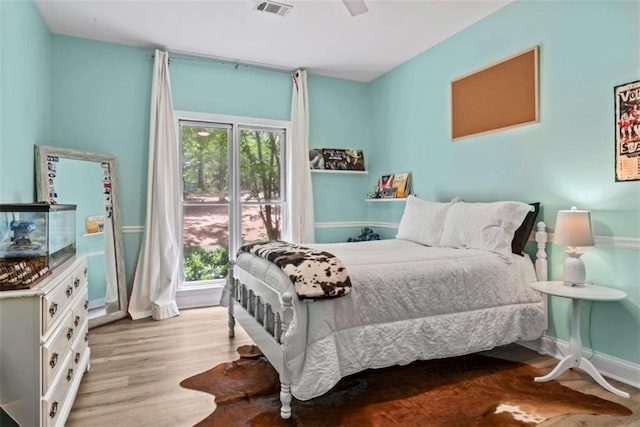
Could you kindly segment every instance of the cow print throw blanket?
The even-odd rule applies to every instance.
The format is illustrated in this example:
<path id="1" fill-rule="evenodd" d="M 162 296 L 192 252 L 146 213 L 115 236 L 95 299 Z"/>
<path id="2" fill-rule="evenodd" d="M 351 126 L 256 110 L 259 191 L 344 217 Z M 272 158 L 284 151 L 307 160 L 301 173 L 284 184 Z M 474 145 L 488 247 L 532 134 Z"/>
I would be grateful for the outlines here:
<path id="1" fill-rule="evenodd" d="M 308 299 L 331 298 L 347 295 L 351 290 L 351 282 L 346 269 L 340 260 L 329 252 L 317 250 L 281 241 L 275 241 L 261 242 L 243 245 L 238 252 L 248 252 L 261 257 L 275 264 L 285 272 L 293 283 L 297 294 L 300 299 Z"/>

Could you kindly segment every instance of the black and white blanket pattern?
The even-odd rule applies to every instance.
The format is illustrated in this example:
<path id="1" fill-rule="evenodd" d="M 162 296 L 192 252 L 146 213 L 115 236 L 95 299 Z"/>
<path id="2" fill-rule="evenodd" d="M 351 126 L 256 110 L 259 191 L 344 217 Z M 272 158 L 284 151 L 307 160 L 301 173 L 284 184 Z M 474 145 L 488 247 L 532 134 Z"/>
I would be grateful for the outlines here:
<path id="1" fill-rule="evenodd" d="M 280 267 L 293 283 L 297 294 L 300 299 L 312 299 L 340 297 L 350 293 L 352 285 L 346 269 L 340 260 L 329 252 L 317 250 L 286 242 L 275 240 L 277 241 L 260 242 L 244 245 L 240 248 L 239 252 L 251 253 L 266 259 Z"/>

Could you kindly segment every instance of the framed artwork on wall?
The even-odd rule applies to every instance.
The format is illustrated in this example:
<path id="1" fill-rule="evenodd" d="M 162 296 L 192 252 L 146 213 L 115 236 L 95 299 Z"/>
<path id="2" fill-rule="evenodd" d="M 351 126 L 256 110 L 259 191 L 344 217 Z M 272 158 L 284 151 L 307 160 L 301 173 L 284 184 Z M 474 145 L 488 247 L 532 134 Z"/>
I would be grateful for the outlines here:
<path id="1" fill-rule="evenodd" d="M 622 181 L 635 181 L 640 180 L 640 81 L 635 81 L 614 87 L 615 107 L 615 180 L 619 182 Z"/>

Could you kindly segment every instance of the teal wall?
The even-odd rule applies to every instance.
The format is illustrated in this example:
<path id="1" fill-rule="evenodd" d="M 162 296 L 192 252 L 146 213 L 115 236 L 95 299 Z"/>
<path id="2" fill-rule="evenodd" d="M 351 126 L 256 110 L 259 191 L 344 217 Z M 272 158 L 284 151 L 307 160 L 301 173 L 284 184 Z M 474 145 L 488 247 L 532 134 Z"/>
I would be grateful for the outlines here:
<path id="1" fill-rule="evenodd" d="M 53 84 L 51 93 L 52 115 L 51 133 L 46 145 L 50 145 L 116 156 L 122 224 L 126 226 L 143 225 L 145 216 L 149 110 L 153 61 L 150 50 L 57 35 L 52 35 L 52 78 Z M 142 234 L 123 234 L 126 278 L 130 281 Z"/>
<path id="2" fill-rule="evenodd" d="M 312 75 L 308 79 L 310 119 L 309 130 L 310 148 L 351 148 L 364 150 L 365 168 L 369 168 L 371 149 L 373 142 L 370 125 L 369 84 Z M 365 202 L 366 193 L 375 185 L 375 179 L 371 174 L 312 173 L 315 223 L 362 221 L 367 217 Z M 348 227 L 316 228 L 316 241 L 323 242 L 346 241 L 348 237 L 354 237 L 360 234 L 358 228 Z"/>
<path id="3" fill-rule="evenodd" d="M 413 171 L 415 192 L 426 199 L 447 201 L 456 194 L 471 202 L 509 199 L 543 202 L 542 218 L 553 231 L 556 211 L 574 206 L 592 211 L 594 233 L 601 236 L 640 237 L 640 182 L 614 183 L 614 143 L 613 86 L 640 79 L 640 27 L 636 24 L 640 13 L 640 2 L 534 2 L 516 1 L 376 80 L 371 86 L 372 120 L 375 138 L 372 174 L 377 175 L 392 169 Z M 540 122 L 508 130 L 450 142 L 449 99 L 450 80 L 535 45 L 540 46 Z M 638 250 L 617 248 L 597 247 L 584 249 L 588 280 L 626 291 L 630 298 L 621 303 L 595 303 L 593 308 L 592 343 L 595 349 L 636 363 L 640 363 L 640 259 Z M 550 334 L 566 340 L 569 336 L 570 310 L 567 300 L 552 298 Z M 399 222 L 402 207 L 370 206 L 370 220 Z M 562 278 L 563 247 L 551 246 L 551 279 Z"/>
<path id="4" fill-rule="evenodd" d="M 151 50 L 58 35 L 53 35 L 52 96 L 52 128 L 50 145 L 115 155 L 118 161 L 123 226 L 143 225 L 145 216 L 149 102 L 153 61 Z M 171 61 L 170 74 L 175 110 L 283 120 L 290 120 L 292 82 L 289 74 L 243 66 L 237 67 L 212 61 L 191 60 L 178 55 Z M 369 99 L 368 84 L 315 76 L 309 76 L 310 116 L 310 144 L 314 147 L 364 148 L 366 157 L 371 141 L 369 126 Z M 314 190 L 318 193 L 315 211 L 317 222 L 363 220 L 366 214 L 363 202 L 367 187 L 374 185 L 367 175 L 314 175 Z M 131 275 L 141 234 L 125 234 L 124 240 L 127 276 Z M 324 240 L 344 240 L 354 233 L 338 228 Z"/>
<path id="5" fill-rule="evenodd" d="M 0 169 L 0 202 L 34 202 L 33 146 L 47 141 L 50 127 L 51 60 L 50 35 L 37 9 L 31 0 L 18 0 L 14 1 L 0 1 Z"/>
<path id="6" fill-rule="evenodd" d="M 613 86 L 639 79 L 639 2 L 514 2 L 371 83 L 366 84 L 310 75 L 309 79 L 311 147 L 364 148 L 369 175 L 313 174 L 316 222 L 399 222 L 403 207 L 402 203 L 365 203 L 364 197 L 382 173 L 412 171 L 415 192 L 426 199 L 447 200 L 458 194 L 470 201 L 513 199 L 543 202 L 542 217 L 553 231 L 556 210 L 574 205 L 591 210 L 596 236 L 640 238 L 640 182 L 615 183 L 613 165 Z M 149 103 L 153 51 L 50 34 L 31 0 L 9 2 L 0 1 L 0 202 L 33 201 L 33 144 L 44 144 L 111 154 L 118 158 L 123 222 L 127 227 L 144 224 Z M 540 46 L 540 123 L 451 143 L 449 139 L 449 84 L 452 79 L 535 45 Z M 289 75 L 244 67 L 176 60 L 171 67 L 175 109 L 288 120 L 290 111 L 291 85 Z M 584 250 L 589 280 L 626 291 L 630 297 L 622 303 L 595 303 L 592 314 L 591 339 L 594 349 L 640 364 L 640 295 L 638 250 L 601 246 Z M 550 334 L 566 340 L 569 335 L 570 311 L 566 300 L 552 298 Z M 318 241 L 343 240 L 360 232 L 357 227 L 318 228 Z M 125 255 L 129 279 L 141 234 L 126 234 Z M 550 270 L 552 279 L 561 278 L 563 248 L 550 244 Z M 381 234 L 391 237 L 394 230 L 384 229 Z"/>

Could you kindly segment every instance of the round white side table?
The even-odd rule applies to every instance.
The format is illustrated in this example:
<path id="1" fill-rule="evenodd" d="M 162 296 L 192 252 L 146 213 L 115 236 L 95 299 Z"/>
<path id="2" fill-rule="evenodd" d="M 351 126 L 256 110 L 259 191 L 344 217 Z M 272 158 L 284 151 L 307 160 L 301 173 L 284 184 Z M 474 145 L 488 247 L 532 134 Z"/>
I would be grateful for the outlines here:
<path id="1" fill-rule="evenodd" d="M 630 398 L 629 393 L 619 390 L 606 381 L 589 360 L 583 357 L 580 329 L 580 306 L 583 301 L 623 301 L 627 296 L 625 292 L 615 289 L 593 285 L 586 285 L 582 287 L 564 285 L 563 281 L 544 281 L 531 283 L 532 288 L 545 294 L 568 298 L 572 299 L 572 310 L 571 333 L 569 345 L 569 354 L 562 359 L 550 373 L 544 376 L 535 378 L 535 382 L 546 382 L 555 379 L 568 369 L 576 367 L 586 372 L 599 384 L 607 390 L 621 397 Z"/>

